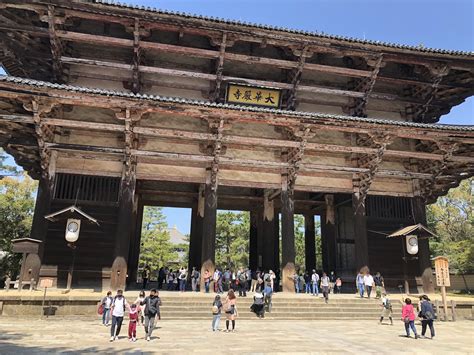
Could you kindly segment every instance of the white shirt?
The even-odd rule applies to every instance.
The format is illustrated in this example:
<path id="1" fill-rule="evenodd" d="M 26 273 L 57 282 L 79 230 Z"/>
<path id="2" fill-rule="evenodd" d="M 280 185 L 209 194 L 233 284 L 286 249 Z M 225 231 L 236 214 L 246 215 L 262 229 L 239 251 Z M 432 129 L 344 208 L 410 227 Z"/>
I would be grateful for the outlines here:
<path id="1" fill-rule="evenodd" d="M 364 278 L 364 284 L 367 286 L 372 286 L 374 283 L 373 277 L 369 274 L 370 275 L 365 275 Z"/>
<path id="2" fill-rule="evenodd" d="M 319 280 L 319 275 L 317 273 L 313 273 L 311 278 L 312 282 L 313 283 L 317 283 Z"/>
<path id="3" fill-rule="evenodd" d="M 217 281 L 219 278 L 219 272 L 216 270 L 214 273 L 213 277 L 214 281 Z"/>
<path id="4" fill-rule="evenodd" d="M 123 317 L 124 315 L 125 309 L 128 304 L 127 303 L 126 299 L 123 297 L 118 298 L 117 296 L 113 302 L 113 310 L 112 315 L 116 317 Z"/>
<path id="5" fill-rule="evenodd" d="M 329 277 L 327 276 L 323 276 L 321 279 L 321 286 L 329 286 Z"/>

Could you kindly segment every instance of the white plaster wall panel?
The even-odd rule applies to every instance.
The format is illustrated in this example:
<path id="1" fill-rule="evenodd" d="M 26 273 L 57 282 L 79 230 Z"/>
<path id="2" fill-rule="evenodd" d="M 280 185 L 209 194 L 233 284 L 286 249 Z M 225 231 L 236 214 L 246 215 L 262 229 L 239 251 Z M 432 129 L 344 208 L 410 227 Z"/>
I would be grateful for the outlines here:
<path id="1" fill-rule="evenodd" d="M 305 186 L 311 187 L 313 189 L 318 187 L 325 188 L 348 189 L 352 189 L 352 183 L 351 179 L 340 178 L 334 177 L 335 178 L 323 177 L 319 177 L 307 176 L 299 175 L 296 181 L 296 185 L 300 187 Z"/>
<path id="2" fill-rule="evenodd" d="M 66 106 L 62 111 L 55 114 L 51 114 L 50 116 L 56 118 L 62 118 L 72 120 L 76 120 L 88 122 L 96 122 L 116 124 L 123 124 L 123 122 L 119 120 L 115 117 L 115 113 L 111 109 L 93 108 L 85 106 Z M 73 110 L 69 110 L 70 107 Z"/>
<path id="3" fill-rule="evenodd" d="M 123 135 L 111 134 L 105 134 L 102 132 L 94 132 L 80 131 L 74 130 L 71 134 L 67 135 L 63 135 L 58 138 L 60 143 L 74 144 L 96 146 L 104 147 L 123 148 L 124 146 L 124 140 Z"/>
<path id="4" fill-rule="evenodd" d="M 247 150 L 241 149 L 227 148 L 226 152 L 224 156 L 226 157 L 238 159 L 247 159 L 267 161 L 282 162 L 276 155 L 275 151 L 268 149 L 262 148 L 254 150 L 249 146 Z"/>
<path id="5" fill-rule="evenodd" d="M 343 166 L 347 165 L 347 161 L 344 155 L 329 155 L 325 152 L 324 155 L 317 155 L 319 153 L 315 153 L 316 155 L 311 155 L 305 154 L 303 157 L 303 161 L 302 159 L 303 164 L 316 164 L 332 166 Z"/>
<path id="6" fill-rule="evenodd" d="M 191 167 L 172 165 L 167 165 L 144 163 L 139 163 L 136 170 L 137 178 L 150 177 L 156 176 L 159 180 L 160 179 L 167 176 L 172 177 L 186 177 L 205 178 L 206 174 L 206 169 L 198 167 Z"/>
<path id="7" fill-rule="evenodd" d="M 104 161 L 92 159 L 76 158 L 67 157 L 59 155 L 56 163 L 56 167 L 57 171 L 62 172 L 60 171 L 67 172 L 78 174 L 86 174 L 99 175 L 103 174 L 110 175 L 110 174 L 120 176 L 122 173 L 123 166 L 122 162 L 116 161 Z"/>
<path id="8" fill-rule="evenodd" d="M 208 131 L 208 124 L 200 119 L 198 118 L 177 115 L 165 114 L 149 113 L 151 114 L 145 114 L 141 120 L 139 121 L 138 125 L 142 127 L 153 127 L 158 128 L 158 127 L 170 129 L 176 129 L 194 131 L 205 133 Z"/>
<path id="9" fill-rule="evenodd" d="M 140 139 L 140 143 L 139 148 L 142 150 L 162 152 L 178 153 L 185 154 L 204 154 L 199 151 L 199 144 L 191 144 L 181 143 L 177 141 L 168 140 L 164 139 L 158 139 L 150 137 L 144 137 Z"/>
<path id="10" fill-rule="evenodd" d="M 224 134 L 243 136 L 255 137 L 260 138 L 264 138 L 285 139 L 281 133 L 277 132 L 273 126 L 267 124 L 263 124 L 244 122 L 232 122 L 230 130 L 225 130 Z M 242 115 L 245 115 L 245 112 L 242 112 Z"/>
<path id="11" fill-rule="evenodd" d="M 372 191 L 387 192 L 390 196 L 391 192 L 397 193 L 408 194 L 413 194 L 413 185 L 411 180 L 399 180 L 375 177 L 372 182 L 370 189 Z"/>

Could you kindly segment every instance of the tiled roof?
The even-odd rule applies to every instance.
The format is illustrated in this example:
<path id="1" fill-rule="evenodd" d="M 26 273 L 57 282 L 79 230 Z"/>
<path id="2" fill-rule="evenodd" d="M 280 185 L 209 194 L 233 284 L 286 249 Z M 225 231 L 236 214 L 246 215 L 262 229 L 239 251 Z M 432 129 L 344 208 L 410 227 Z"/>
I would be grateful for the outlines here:
<path id="1" fill-rule="evenodd" d="M 332 119 L 350 122 L 358 122 L 387 125 L 445 130 L 466 131 L 474 131 L 474 125 L 452 125 L 432 124 L 408 122 L 377 118 L 366 118 L 324 113 L 293 111 L 246 106 L 218 103 L 208 101 L 175 97 L 171 97 L 156 95 L 140 94 L 136 94 L 129 92 L 77 86 L 60 84 L 16 77 L 4 75 L 0 75 L 0 81 L 14 83 L 28 86 L 43 87 L 74 92 L 79 92 L 104 96 L 109 96 L 168 103 L 188 104 L 190 105 L 239 111 L 266 113 L 291 116 L 316 120 L 323 119 Z"/>
<path id="2" fill-rule="evenodd" d="M 402 49 L 414 50 L 419 52 L 465 56 L 474 56 L 474 52 L 465 51 L 449 50 L 434 48 L 426 48 L 422 46 L 416 46 L 397 44 L 397 43 L 368 40 L 344 36 L 326 34 L 322 32 L 312 31 L 307 31 L 288 28 L 234 20 L 215 17 L 210 17 L 194 14 L 176 11 L 170 11 L 158 9 L 154 7 L 133 5 L 111 0 L 86 0 L 91 3 L 101 4 L 116 7 L 140 10 L 150 12 L 166 15 L 172 15 L 187 18 L 240 26 L 258 28 L 266 30 L 276 31 L 290 33 L 334 40 L 338 40 L 350 43 L 355 43 Z"/>

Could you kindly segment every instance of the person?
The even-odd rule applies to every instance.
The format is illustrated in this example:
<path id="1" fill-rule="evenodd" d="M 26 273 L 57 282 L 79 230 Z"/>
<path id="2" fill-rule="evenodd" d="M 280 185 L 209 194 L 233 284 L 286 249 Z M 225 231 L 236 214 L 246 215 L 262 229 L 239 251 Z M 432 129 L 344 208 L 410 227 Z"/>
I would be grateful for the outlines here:
<path id="1" fill-rule="evenodd" d="M 422 330 L 421 337 L 424 338 L 428 326 L 430 329 L 431 340 L 435 335 L 434 325 L 433 324 L 435 316 L 434 308 L 428 296 L 424 295 L 420 297 L 420 305 L 421 309 L 419 313 L 419 317 L 421 318 Z"/>
<path id="2" fill-rule="evenodd" d="M 185 292 L 186 288 L 187 270 L 184 266 L 179 270 L 179 288 L 180 292 Z"/>
<path id="3" fill-rule="evenodd" d="M 142 285 L 142 289 L 146 290 L 147 286 L 151 271 L 149 265 L 145 265 L 145 266 L 142 272 L 142 279 L 143 283 Z"/>
<path id="4" fill-rule="evenodd" d="M 295 293 L 299 293 L 300 292 L 299 285 L 299 281 L 300 283 L 298 272 L 295 271 L 294 275 L 293 276 L 293 280 L 295 289 Z"/>
<path id="5" fill-rule="evenodd" d="M 154 325 L 155 319 L 159 313 L 159 308 L 161 305 L 161 301 L 158 293 L 156 289 L 151 289 L 149 294 L 140 304 L 145 307 L 144 313 L 145 315 L 145 322 L 144 326 L 146 338 L 147 342 L 151 340 L 151 336 L 154 329 Z"/>
<path id="6" fill-rule="evenodd" d="M 374 276 L 374 281 L 376 292 L 376 299 L 380 299 L 381 297 L 382 291 L 384 287 L 384 279 L 381 275 L 380 272 L 377 272 L 375 278 Z"/>
<path id="7" fill-rule="evenodd" d="M 217 293 L 223 293 L 222 286 L 222 274 L 218 268 L 216 267 L 215 271 L 213 275 L 213 280 L 214 292 Z"/>
<path id="8" fill-rule="evenodd" d="M 128 333 L 129 341 L 134 342 L 137 340 L 136 337 L 136 330 L 137 326 L 138 314 L 137 305 L 133 303 L 130 307 L 129 316 L 129 324 Z"/>
<path id="9" fill-rule="evenodd" d="M 328 302 L 328 298 L 330 283 L 330 279 L 325 272 L 323 272 L 323 276 L 321 278 L 321 287 L 322 291 L 325 301 L 326 305 Z"/>
<path id="10" fill-rule="evenodd" d="M 257 286 L 256 284 L 255 292 L 263 292 L 264 286 L 264 281 L 262 277 L 263 276 L 260 276 L 257 281 Z M 270 280 L 270 276 L 268 276 L 268 280 Z M 270 284 L 270 281 L 269 282 Z"/>
<path id="11" fill-rule="evenodd" d="M 341 293 L 342 283 L 342 279 L 338 277 L 336 280 L 335 287 L 336 285 L 336 291 L 339 295 Z"/>
<path id="12" fill-rule="evenodd" d="M 226 268 L 226 269 L 223 275 L 223 289 L 227 292 L 231 287 L 231 273 L 229 269 L 230 268 Z"/>
<path id="13" fill-rule="evenodd" d="M 390 321 L 390 323 L 393 327 L 392 310 L 392 306 L 391 302 L 388 297 L 386 293 L 383 293 L 382 304 L 382 315 L 381 313 L 379 324 L 382 324 L 384 318 L 388 317 Z"/>
<path id="14" fill-rule="evenodd" d="M 251 270 L 251 283 L 250 292 L 256 292 L 257 283 L 260 276 L 260 272 L 258 269 L 255 271 Z"/>
<path id="15" fill-rule="evenodd" d="M 165 281 L 165 271 L 164 267 L 160 267 L 158 273 L 158 289 L 162 290 L 164 279 Z"/>
<path id="16" fill-rule="evenodd" d="M 242 267 L 239 271 L 238 275 L 239 287 L 239 297 L 246 297 L 247 276 L 247 274 Z"/>
<path id="17" fill-rule="evenodd" d="M 145 291 L 141 290 L 143 291 L 140 291 L 139 295 L 135 301 L 134 304 L 138 305 L 137 310 L 138 311 L 140 316 L 138 320 L 138 323 L 142 325 L 144 324 L 144 307 L 141 307 L 140 305 L 143 300 L 144 302 L 145 296 Z"/>
<path id="18" fill-rule="evenodd" d="M 170 269 L 167 276 L 167 290 L 173 290 L 174 281 L 175 275 L 172 269 Z"/>
<path id="19" fill-rule="evenodd" d="M 356 277 L 356 288 L 358 289 L 360 297 L 363 298 L 364 296 L 364 289 L 365 291 L 364 284 L 364 275 L 362 271 L 360 271 Z"/>
<path id="20" fill-rule="evenodd" d="M 108 291 L 106 296 L 102 299 L 101 304 L 103 308 L 102 319 L 102 323 L 105 327 L 109 325 L 110 317 L 110 311 L 112 304 L 113 300 L 111 291 Z"/>
<path id="21" fill-rule="evenodd" d="M 125 311 L 128 307 L 128 303 L 123 295 L 123 291 L 119 289 L 116 294 L 113 300 L 111 308 L 112 320 L 111 333 L 110 331 L 111 336 L 110 340 L 111 342 L 117 339 L 121 329 L 122 324 Z"/>
<path id="22" fill-rule="evenodd" d="M 273 290 L 272 285 L 271 287 L 270 277 L 267 277 L 269 278 L 265 281 L 264 294 L 265 307 L 267 312 L 271 313 L 272 305 L 272 296 L 274 291 Z"/>
<path id="23" fill-rule="evenodd" d="M 234 291 L 232 289 L 228 291 L 227 297 L 225 302 L 226 324 L 226 332 L 230 332 L 229 327 L 230 322 L 232 322 L 232 332 L 236 331 L 235 330 L 235 319 L 237 315 L 236 298 Z"/>
<path id="24" fill-rule="evenodd" d="M 221 313 L 223 305 L 221 301 L 221 295 L 217 294 L 212 305 L 212 311 L 213 317 L 212 324 L 212 328 L 213 332 L 218 330 L 221 316 Z"/>
<path id="25" fill-rule="evenodd" d="M 312 278 L 311 276 L 312 288 L 312 295 L 315 296 L 319 296 L 319 291 L 318 287 L 319 279 L 320 279 L 318 273 L 313 268 Z"/>
<path id="26" fill-rule="evenodd" d="M 336 276 L 334 271 L 331 271 L 329 277 L 330 282 L 329 283 L 329 292 L 332 293 L 330 292 L 334 293 L 335 282 L 336 280 Z"/>
<path id="27" fill-rule="evenodd" d="M 200 273 L 195 267 L 192 268 L 191 279 L 192 287 L 192 291 L 198 292 L 198 289 L 200 281 Z"/>
<path id="28" fill-rule="evenodd" d="M 211 277 L 210 272 L 207 268 L 204 273 L 204 278 L 205 292 L 208 293 L 209 293 L 210 285 L 210 281 Z"/>
<path id="29" fill-rule="evenodd" d="M 415 314 L 411 299 L 409 298 L 405 298 L 405 303 L 402 308 L 402 319 L 404 323 L 406 332 L 406 337 L 410 337 L 410 327 L 415 335 L 415 339 L 418 339 L 418 337 L 416 329 L 414 322 L 416 317 Z"/>
<path id="30" fill-rule="evenodd" d="M 372 276 L 369 271 L 368 271 L 364 277 L 364 285 L 365 285 L 368 297 L 370 299 L 372 288 L 374 284 L 374 280 Z"/>
<path id="31" fill-rule="evenodd" d="M 254 295 L 254 299 L 253 303 L 250 308 L 252 312 L 256 314 L 258 318 L 264 318 L 265 310 L 265 305 L 264 298 L 263 294 L 259 293 L 255 293 Z"/>
<path id="32" fill-rule="evenodd" d="M 245 272 L 246 272 L 246 291 L 249 292 L 251 288 L 252 273 L 250 267 L 248 267 Z"/>
<path id="33" fill-rule="evenodd" d="M 305 271 L 304 275 L 305 287 L 305 293 L 307 294 L 311 293 L 311 276 L 310 276 L 308 271 Z"/>

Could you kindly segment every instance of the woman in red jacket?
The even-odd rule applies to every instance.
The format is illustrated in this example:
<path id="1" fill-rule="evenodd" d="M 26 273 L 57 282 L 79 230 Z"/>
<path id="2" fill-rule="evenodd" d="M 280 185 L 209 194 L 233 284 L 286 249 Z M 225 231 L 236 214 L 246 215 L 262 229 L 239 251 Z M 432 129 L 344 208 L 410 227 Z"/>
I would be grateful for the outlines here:
<path id="1" fill-rule="evenodd" d="M 412 304 L 411 299 L 407 298 L 405 300 L 405 304 L 402 308 L 402 321 L 403 319 L 405 325 L 406 335 L 408 337 L 410 337 L 410 328 L 412 329 L 415 336 L 415 339 L 418 339 L 418 337 L 414 322 L 416 317 L 413 305 Z"/>

